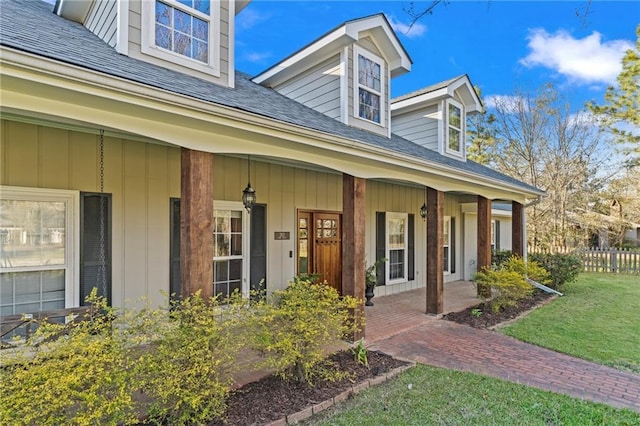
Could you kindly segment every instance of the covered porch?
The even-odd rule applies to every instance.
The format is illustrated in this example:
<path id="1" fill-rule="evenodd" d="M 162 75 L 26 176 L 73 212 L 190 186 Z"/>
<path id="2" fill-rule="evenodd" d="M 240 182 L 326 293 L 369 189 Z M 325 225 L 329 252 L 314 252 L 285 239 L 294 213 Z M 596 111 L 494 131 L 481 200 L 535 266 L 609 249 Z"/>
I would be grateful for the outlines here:
<path id="1" fill-rule="evenodd" d="M 424 323 L 437 320 L 441 315 L 425 314 L 425 301 L 427 297 L 427 287 L 417 289 L 387 296 L 373 297 L 374 306 L 365 308 L 366 325 L 365 330 L 365 343 L 369 344 L 415 327 Z M 472 281 L 452 281 L 443 284 L 444 299 L 443 314 L 459 311 L 479 303 L 476 286 Z"/>

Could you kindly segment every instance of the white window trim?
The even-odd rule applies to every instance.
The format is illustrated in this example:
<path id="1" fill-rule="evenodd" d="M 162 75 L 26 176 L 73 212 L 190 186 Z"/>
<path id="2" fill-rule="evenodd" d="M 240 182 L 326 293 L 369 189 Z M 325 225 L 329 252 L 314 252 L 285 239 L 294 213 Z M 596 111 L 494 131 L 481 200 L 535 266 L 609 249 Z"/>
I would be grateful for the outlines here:
<path id="1" fill-rule="evenodd" d="M 491 249 L 494 250 L 495 250 L 496 246 L 496 222 L 495 220 L 491 220 Z"/>
<path id="2" fill-rule="evenodd" d="M 207 19 L 209 23 L 209 63 L 205 64 L 201 62 L 183 55 L 155 46 L 155 8 L 156 0 L 145 0 L 140 3 L 142 3 L 141 36 L 142 34 L 141 47 L 141 52 L 147 55 L 193 69 L 213 76 L 220 77 L 220 63 L 221 15 L 220 1 L 211 1 L 210 6 L 210 15 Z M 194 11 L 190 8 L 174 0 L 161 0 L 172 7 L 182 10 L 192 15 L 203 17 L 203 14 Z"/>
<path id="3" fill-rule="evenodd" d="M 385 270 L 386 271 L 385 278 L 385 284 L 388 285 L 407 282 L 408 280 L 408 213 L 386 212 L 385 217 L 385 256 L 387 260 Z M 390 253 L 391 250 L 389 240 L 389 223 L 390 219 L 396 219 L 398 218 L 404 219 L 405 223 L 404 232 L 404 266 L 403 277 L 395 279 L 390 279 L 390 272 L 391 274 L 389 263 L 391 258 Z"/>
<path id="4" fill-rule="evenodd" d="M 79 211 L 80 199 L 78 191 L 11 186 L 0 186 L 0 199 L 19 200 L 23 201 L 64 202 L 66 214 L 65 221 L 65 264 L 59 267 L 47 269 L 65 269 L 65 308 L 77 307 L 80 303 L 79 270 L 80 261 L 79 256 Z M 42 267 L 14 267 L 8 268 L 0 267 L 0 272 L 25 272 L 42 270 Z"/>
<path id="5" fill-rule="evenodd" d="M 380 57 L 369 51 L 357 45 L 354 45 L 353 53 L 353 118 L 382 127 L 384 127 L 384 123 L 386 116 L 386 102 L 385 91 L 387 80 L 386 68 L 384 60 Z M 368 59 L 373 61 L 380 65 L 381 77 L 381 91 L 376 94 L 376 91 L 366 86 L 362 86 L 363 89 L 380 96 L 380 123 L 360 117 L 359 112 L 359 89 L 361 86 L 359 82 L 358 63 L 358 56 L 361 55 Z"/>
<path id="6" fill-rule="evenodd" d="M 443 265 L 443 269 L 446 268 L 443 272 L 444 275 L 451 275 L 451 216 L 443 216 L 443 228 L 448 222 L 448 227 L 446 235 L 448 239 L 444 240 L 444 228 L 443 231 L 443 247 L 441 248 L 447 247 L 449 251 L 449 254 L 447 258 L 448 262 L 447 264 Z"/>
<path id="7" fill-rule="evenodd" d="M 444 149 L 446 153 L 455 156 L 460 157 L 464 157 L 466 148 L 465 149 L 466 141 L 466 114 L 463 105 L 459 102 L 453 99 L 447 99 L 445 103 L 444 114 L 445 131 L 444 140 Z M 461 117 L 461 127 L 459 130 L 461 135 L 460 146 L 460 150 L 458 151 L 449 148 L 449 105 L 453 105 L 460 109 Z"/>
<path id="8" fill-rule="evenodd" d="M 244 296 L 248 296 L 249 292 L 250 252 L 249 254 L 250 244 L 250 236 L 249 215 L 241 202 L 219 201 L 214 200 L 213 205 L 213 210 L 233 210 L 242 212 L 242 234 L 243 268 L 242 272 L 243 276 L 242 281 L 242 292 Z M 221 256 L 219 257 L 214 255 L 212 260 L 220 260 L 237 259 L 237 256 Z"/>

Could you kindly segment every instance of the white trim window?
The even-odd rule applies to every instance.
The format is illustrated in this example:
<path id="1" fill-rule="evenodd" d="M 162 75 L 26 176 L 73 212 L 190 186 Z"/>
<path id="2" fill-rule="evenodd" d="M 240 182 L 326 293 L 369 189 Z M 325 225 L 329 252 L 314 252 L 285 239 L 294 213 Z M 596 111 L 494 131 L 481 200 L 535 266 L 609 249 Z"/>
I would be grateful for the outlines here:
<path id="1" fill-rule="evenodd" d="M 77 249 L 79 232 L 78 227 L 79 195 L 76 191 L 13 187 L 3 186 L 0 191 L 0 315 L 8 315 L 66 308 L 79 305 L 79 285 L 76 272 L 79 261 Z"/>
<path id="2" fill-rule="evenodd" d="M 219 57 L 220 25 L 220 1 L 195 0 L 148 0 L 142 2 L 143 22 L 142 52 L 149 55 L 217 76 L 220 75 Z"/>
<path id="3" fill-rule="evenodd" d="M 443 216 L 443 254 L 444 274 L 448 276 L 451 272 L 451 216 Z"/>
<path id="4" fill-rule="evenodd" d="M 249 237 L 248 216 L 241 203 L 227 202 L 214 202 L 214 227 L 213 231 L 214 247 L 214 291 L 213 295 L 220 295 L 223 299 L 237 290 L 246 295 L 248 291 L 248 281 Z"/>
<path id="5" fill-rule="evenodd" d="M 460 156 L 464 154 L 465 136 L 465 115 L 463 105 L 454 100 L 450 99 L 446 103 L 446 135 L 445 148 L 446 152 L 452 154 Z"/>
<path id="6" fill-rule="evenodd" d="M 408 277 L 408 215 L 405 213 L 395 213 L 387 212 L 385 216 L 386 218 L 386 242 L 385 247 L 386 247 L 387 269 L 386 284 L 392 284 L 407 281 Z"/>
<path id="7" fill-rule="evenodd" d="M 354 115 L 359 118 L 382 126 L 382 119 L 385 113 L 385 98 L 384 94 L 386 72 L 383 60 L 377 56 L 355 45 L 354 52 Z"/>
<path id="8" fill-rule="evenodd" d="M 491 220 L 491 247 L 492 253 L 496 248 L 496 222 L 495 220 Z"/>

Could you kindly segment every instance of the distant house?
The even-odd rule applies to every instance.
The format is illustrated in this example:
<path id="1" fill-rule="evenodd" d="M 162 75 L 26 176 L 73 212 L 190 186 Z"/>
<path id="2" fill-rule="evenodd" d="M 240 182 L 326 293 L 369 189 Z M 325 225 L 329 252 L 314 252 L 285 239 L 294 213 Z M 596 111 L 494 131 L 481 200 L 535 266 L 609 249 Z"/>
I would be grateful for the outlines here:
<path id="1" fill-rule="evenodd" d="M 0 25 L 2 122 L 0 167 L 1 315 L 78 306 L 94 285 L 118 307 L 143 295 L 160 304 L 169 292 L 188 295 L 199 289 L 206 295 L 249 290 L 264 282 L 268 291 L 282 288 L 298 273 L 316 273 L 343 294 L 364 296 L 364 265 L 382 257 L 389 259 L 378 271 L 379 296 L 427 286 L 427 312 L 442 313 L 444 282 L 465 279 L 477 267 L 489 262 L 492 244 L 524 253 L 524 204 L 544 192 L 465 158 L 465 118 L 482 107 L 466 74 L 390 100 L 392 79 L 411 70 L 412 60 L 382 14 L 346 22 L 255 77 L 234 69 L 234 21 L 248 1 L 190 2 L 172 0 L 84 1 L 59 0 L 55 7 L 43 2 L 4 0 Z M 495 202 L 510 207 L 508 218 L 495 209 Z"/>

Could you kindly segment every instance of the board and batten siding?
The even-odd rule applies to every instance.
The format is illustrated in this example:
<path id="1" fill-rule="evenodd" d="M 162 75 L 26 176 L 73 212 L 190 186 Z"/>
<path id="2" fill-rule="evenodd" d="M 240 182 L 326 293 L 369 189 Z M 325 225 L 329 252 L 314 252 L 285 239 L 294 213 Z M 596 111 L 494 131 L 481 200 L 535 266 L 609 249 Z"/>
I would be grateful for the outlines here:
<path id="1" fill-rule="evenodd" d="M 427 108 L 403 114 L 393 115 L 392 120 L 392 132 L 419 145 L 438 152 L 438 108 L 436 104 Z"/>
<path id="2" fill-rule="evenodd" d="M 89 11 L 84 26 L 112 47 L 115 47 L 117 42 L 117 1 L 113 0 L 97 0 L 99 1 L 94 1 Z"/>
<path id="3" fill-rule="evenodd" d="M 169 286 L 169 199 L 180 195 L 180 149 L 117 138 L 105 137 L 104 150 L 104 191 L 112 194 L 112 245 L 113 249 L 112 268 L 112 293 L 114 306 L 122 306 L 145 295 L 153 304 L 160 304 L 165 301 Z M 94 192 L 99 192 L 99 136 L 92 134 L 3 120 L 0 141 L 1 162 L 0 185 L 61 189 Z"/>
<path id="4" fill-rule="evenodd" d="M 341 114 L 340 89 L 340 55 L 336 56 L 322 62 L 311 69 L 297 76 L 278 85 L 274 89 L 285 96 L 294 100 L 326 115 L 334 119 L 340 119 Z"/>
<path id="5" fill-rule="evenodd" d="M 204 73 L 197 70 L 168 61 L 148 55 L 142 53 L 142 2 L 148 0 L 129 0 L 128 53 L 131 57 L 179 72 L 208 80 L 225 86 L 229 86 L 229 71 L 230 53 L 231 51 L 230 44 L 234 41 L 229 39 L 229 5 L 228 1 L 220 1 L 220 61 L 219 65 L 220 77 Z"/>

